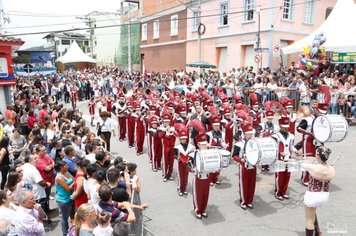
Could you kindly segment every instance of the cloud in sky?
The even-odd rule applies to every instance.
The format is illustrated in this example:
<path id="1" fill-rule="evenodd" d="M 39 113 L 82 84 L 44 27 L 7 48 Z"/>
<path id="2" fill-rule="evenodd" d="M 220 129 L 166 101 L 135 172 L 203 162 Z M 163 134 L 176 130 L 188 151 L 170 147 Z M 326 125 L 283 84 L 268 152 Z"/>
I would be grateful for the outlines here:
<path id="1" fill-rule="evenodd" d="M 3 0 L 3 5 L 5 13 L 10 19 L 10 23 L 6 23 L 4 26 L 4 30 L 6 34 L 34 32 L 69 29 L 73 28 L 84 27 L 85 25 L 82 20 L 76 19 L 73 17 L 47 17 L 23 16 L 30 13 L 34 13 L 52 15 L 85 15 L 93 11 L 114 12 L 120 8 L 120 0 L 62 0 L 58 1 L 50 0 Z M 23 48 L 41 45 L 43 41 L 42 40 L 43 35 L 25 35 L 23 36 L 16 36 L 22 38 L 26 42 Z M 49 25 L 52 24 L 61 24 L 54 26 L 39 27 L 33 28 L 28 27 L 26 28 L 13 28 L 16 27 L 43 25 Z"/>

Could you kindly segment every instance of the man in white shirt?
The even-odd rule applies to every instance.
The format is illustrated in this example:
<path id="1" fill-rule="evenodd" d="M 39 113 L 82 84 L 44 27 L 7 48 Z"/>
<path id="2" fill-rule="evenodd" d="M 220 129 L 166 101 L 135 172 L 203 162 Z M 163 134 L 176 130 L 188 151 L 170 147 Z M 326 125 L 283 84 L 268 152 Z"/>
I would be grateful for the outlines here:
<path id="1" fill-rule="evenodd" d="M 45 236 L 45 230 L 43 224 L 43 222 L 47 217 L 40 205 L 35 203 L 34 195 L 30 191 L 26 190 L 22 190 L 16 194 L 16 200 L 20 205 L 17 211 L 16 218 L 17 218 L 15 226 L 17 232 L 19 236 L 23 235 L 30 236 Z"/>
<path id="2" fill-rule="evenodd" d="M 25 186 L 29 185 L 30 190 L 32 185 L 32 192 L 34 196 L 34 198 L 38 203 L 43 204 L 42 208 L 45 209 L 46 199 L 46 195 L 45 188 L 52 186 L 49 182 L 45 182 L 40 174 L 39 170 L 35 167 L 38 158 L 37 155 L 31 155 L 30 157 L 26 157 L 25 160 L 26 163 L 22 166 L 23 172 L 23 181 L 25 182 Z"/>
<path id="3" fill-rule="evenodd" d="M 5 133 L 8 138 L 12 138 L 13 132 L 13 131 L 15 128 L 13 124 L 13 121 L 12 120 L 8 120 L 7 124 L 4 127 L 4 135 Z"/>
<path id="4" fill-rule="evenodd" d="M 75 135 L 72 140 L 73 140 L 72 145 L 74 148 L 76 153 L 75 158 L 79 160 L 83 159 L 85 157 L 85 153 L 81 148 L 81 140 L 80 136 L 76 135 Z"/>

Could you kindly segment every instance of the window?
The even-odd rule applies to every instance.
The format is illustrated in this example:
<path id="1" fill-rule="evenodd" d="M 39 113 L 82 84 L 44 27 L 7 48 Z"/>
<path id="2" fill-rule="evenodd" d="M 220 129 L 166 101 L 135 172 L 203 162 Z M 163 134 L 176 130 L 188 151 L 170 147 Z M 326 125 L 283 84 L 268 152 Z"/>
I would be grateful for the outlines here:
<path id="1" fill-rule="evenodd" d="M 178 15 L 173 15 L 175 16 L 171 16 L 171 33 L 170 31 L 171 36 L 175 36 L 178 35 Z"/>
<path id="2" fill-rule="evenodd" d="M 153 22 L 153 39 L 158 39 L 159 37 L 159 20 L 157 20 Z"/>
<path id="3" fill-rule="evenodd" d="M 313 0 L 305 0 L 304 16 L 303 21 L 305 23 L 312 23 L 313 18 L 313 14 L 314 2 Z"/>
<path id="4" fill-rule="evenodd" d="M 254 20 L 255 2 L 255 0 L 245 0 L 245 21 L 250 21 Z"/>
<path id="5" fill-rule="evenodd" d="M 70 45 L 70 40 L 63 40 L 62 38 L 61 43 L 63 45 Z"/>
<path id="6" fill-rule="evenodd" d="M 283 7 L 283 19 L 292 20 L 292 6 L 293 8 L 292 4 L 293 0 L 284 0 Z M 306 0 L 308 1 L 310 0 Z"/>
<path id="7" fill-rule="evenodd" d="M 220 26 L 224 26 L 228 25 L 228 3 L 225 3 L 220 5 Z"/>
<path id="8" fill-rule="evenodd" d="M 84 41 L 84 45 L 87 46 L 89 46 L 89 41 Z"/>
<path id="9" fill-rule="evenodd" d="M 141 40 L 143 41 L 147 40 L 147 24 L 145 23 L 146 24 L 142 24 L 141 29 L 142 33 L 141 31 L 142 36 L 141 34 Z"/>
<path id="10" fill-rule="evenodd" d="M 199 26 L 200 20 L 199 13 L 197 12 L 193 12 L 193 17 L 192 21 L 193 19 L 193 25 L 192 23 L 193 29 L 192 27 L 193 31 L 197 31 Z"/>

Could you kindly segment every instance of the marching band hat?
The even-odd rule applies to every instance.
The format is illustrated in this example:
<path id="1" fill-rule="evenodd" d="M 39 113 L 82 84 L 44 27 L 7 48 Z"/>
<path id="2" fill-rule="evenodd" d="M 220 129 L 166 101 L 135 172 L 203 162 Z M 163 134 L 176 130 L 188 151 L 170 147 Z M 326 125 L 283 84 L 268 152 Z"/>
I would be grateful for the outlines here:
<path id="1" fill-rule="evenodd" d="M 207 136 L 204 132 L 203 134 L 199 134 L 199 135 L 195 137 L 196 142 L 200 144 L 205 144 L 209 143 L 207 141 Z"/>
<path id="2" fill-rule="evenodd" d="M 127 102 L 127 107 L 133 107 L 131 102 Z"/>
<path id="3" fill-rule="evenodd" d="M 281 117 L 279 120 L 279 126 L 284 128 L 288 128 L 290 124 L 290 118 L 288 117 Z"/>
<path id="4" fill-rule="evenodd" d="M 182 131 L 178 134 L 180 140 L 181 139 L 188 139 L 188 135 L 187 131 L 184 130 Z"/>
<path id="5" fill-rule="evenodd" d="M 154 111 L 155 112 L 156 111 L 156 107 L 152 105 L 149 106 L 149 111 Z"/>
<path id="6" fill-rule="evenodd" d="M 254 132 L 254 130 L 251 124 L 243 124 L 242 127 L 241 127 L 244 134 L 253 134 Z"/>
<path id="7" fill-rule="evenodd" d="M 152 116 L 150 119 L 150 125 L 154 124 L 155 122 L 157 125 L 158 121 L 156 116 Z"/>
<path id="8" fill-rule="evenodd" d="M 137 110 L 141 108 L 140 104 L 138 103 L 137 102 L 134 106 L 134 110 L 135 109 Z"/>
<path id="9" fill-rule="evenodd" d="M 213 117 L 212 120 L 212 125 L 220 125 L 220 119 L 217 117 Z"/>
<path id="10" fill-rule="evenodd" d="M 171 121 L 172 117 L 168 114 L 164 114 L 166 115 L 163 115 L 163 121 Z"/>
<path id="11" fill-rule="evenodd" d="M 323 103 L 318 103 L 318 106 L 317 107 L 319 111 L 320 112 L 324 114 L 326 114 L 329 106 L 327 105 L 329 104 Z"/>
<path id="12" fill-rule="evenodd" d="M 181 107 L 179 110 L 179 113 L 186 113 L 187 111 L 185 107 Z"/>
<path id="13" fill-rule="evenodd" d="M 231 115 L 231 109 L 229 108 L 225 108 L 224 111 L 224 115 Z"/>
<path id="14" fill-rule="evenodd" d="M 275 113 L 273 111 L 269 110 L 270 111 L 266 111 L 266 118 L 272 118 L 273 120 Z"/>
<path id="15" fill-rule="evenodd" d="M 259 102 L 256 100 L 252 102 L 252 106 L 257 106 L 258 107 L 259 106 Z"/>
<path id="16" fill-rule="evenodd" d="M 289 100 L 285 102 L 285 108 L 293 108 L 293 104 L 291 100 Z"/>
<path id="17" fill-rule="evenodd" d="M 170 109 L 174 109 L 174 105 L 173 102 L 168 102 L 166 105 L 167 108 Z"/>

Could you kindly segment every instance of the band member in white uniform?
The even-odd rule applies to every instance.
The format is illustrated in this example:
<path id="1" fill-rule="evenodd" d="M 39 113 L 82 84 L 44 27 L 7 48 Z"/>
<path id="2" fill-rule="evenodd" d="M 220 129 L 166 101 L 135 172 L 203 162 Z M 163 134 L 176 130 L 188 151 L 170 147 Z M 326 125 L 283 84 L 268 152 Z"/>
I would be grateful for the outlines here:
<path id="1" fill-rule="evenodd" d="M 310 176 L 309 185 L 307 190 L 304 196 L 305 212 L 306 218 L 306 236 L 321 235 L 317 218 L 316 213 L 316 208 L 323 206 L 328 202 L 329 196 L 329 188 L 330 182 L 335 176 L 335 170 L 333 166 L 327 164 L 327 160 L 328 160 L 331 153 L 331 149 L 322 146 L 317 149 L 316 154 L 317 164 L 302 163 L 301 166 L 309 172 Z"/>
<path id="2" fill-rule="evenodd" d="M 279 151 L 278 158 L 279 161 L 289 161 L 292 153 L 295 151 L 294 144 L 294 135 L 288 131 L 290 123 L 290 117 L 281 117 L 279 120 L 280 131 L 272 136 L 277 142 Z M 275 174 L 275 196 L 278 200 L 289 199 L 289 197 L 286 193 L 288 188 L 289 183 L 291 174 L 286 167 L 285 171 L 277 172 Z"/>

